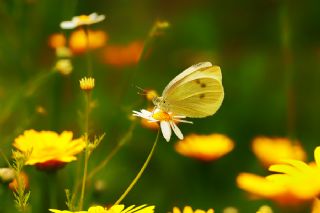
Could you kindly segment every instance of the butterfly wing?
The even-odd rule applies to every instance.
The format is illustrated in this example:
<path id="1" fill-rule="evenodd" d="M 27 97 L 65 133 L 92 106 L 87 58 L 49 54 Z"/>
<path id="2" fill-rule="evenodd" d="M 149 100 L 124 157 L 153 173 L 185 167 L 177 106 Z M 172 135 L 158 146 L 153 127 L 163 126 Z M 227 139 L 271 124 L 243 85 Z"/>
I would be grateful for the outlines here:
<path id="1" fill-rule="evenodd" d="M 200 62 L 200 63 L 193 65 L 190 67 L 186 69 L 178 75 L 172 80 L 169 83 L 165 88 L 163 91 L 162 96 L 166 95 L 164 94 L 169 94 L 181 81 L 194 72 L 198 70 L 207 69 L 205 68 L 212 67 L 212 64 L 209 62 Z"/>
<path id="2" fill-rule="evenodd" d="M 211 66 L 202 67 L 194 70 L 186 75 L 182 75 L 185 71 L 181 75 L 179 79 L 176 79 L 179 75 L 174 79 L 169 83 L 170 87 L 167 86 L 162 95 L 162 96 L 166 103 L 166 108 L 171 112 L 178 115 L 183 115 L 188 117 L 192 117 L 199 118 L 208 116 L 214 114 L 218 110 L 222 103 L 224 96 L 224 92 L 222 84 L 222 79 L 220 67 L 211 65 Z M 171 83 L 174 81 L 173 85 Z"/>

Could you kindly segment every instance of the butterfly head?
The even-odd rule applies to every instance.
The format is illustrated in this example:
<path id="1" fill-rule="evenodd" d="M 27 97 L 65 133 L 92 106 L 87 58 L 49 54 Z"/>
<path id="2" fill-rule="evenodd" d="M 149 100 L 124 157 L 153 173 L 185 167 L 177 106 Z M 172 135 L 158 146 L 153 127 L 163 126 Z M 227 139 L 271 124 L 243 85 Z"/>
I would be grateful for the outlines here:
<path id="1" fill-rule="evenodd" d="M 162 97 L 157 97 L 153 98 L 153 104 L 158 108 L 166 112 L 170 111 L 169 110 L 169 105 L 166 100 Z"/>

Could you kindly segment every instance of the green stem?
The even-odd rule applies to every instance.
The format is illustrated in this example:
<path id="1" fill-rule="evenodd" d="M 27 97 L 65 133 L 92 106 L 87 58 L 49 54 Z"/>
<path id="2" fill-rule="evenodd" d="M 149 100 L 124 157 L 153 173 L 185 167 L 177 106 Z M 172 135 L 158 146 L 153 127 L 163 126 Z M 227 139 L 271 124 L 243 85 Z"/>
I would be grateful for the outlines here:
<path id="1" fill-rule="evenodd" d="M 50 208 L 58 208 L 57 193 L 58 188 L 57 185 L 57 171 L 52 171 L 54 172 L 50 172 L 46 175 L 48 175 L 48 180 L 50 184 L 49 183 L 50 190 L 49 188 L 50 204 Z"/>
<path id="2" fill-rule="evenodd" d="M 120 149 L 124 144 L 132 138 L 132 133 L 135 126 L 135 122 L 134 124 L 133 122 L 129 129 L 127 133 L 123 136 L 119 142 L 107 156 L 103 161 L 90 172 L 88 176 L 88 180 L 90 179 L 98 172 L 107 165 L 107 164 L 112 158 Z"/>
<path id="3" fill-rule="evenodd" d="M 87 136 L 87 141 L 85 142 L 88 142 L 89 136 L 89 124 L 90 110 L 91 94 L 91 92 L 89 91 L 87 92 L 86 93 L 86 105 L 85 120 L 85 133 L 87 134 L 86 138 Z"/>
<path id="4" fill-rule="evenodd" d="M 89 145 L 89 123 L 90 105 L 91 93 L 92 92 L 88 91 L 86 93 L 86 102 L 85 127 L 85 140 L 86 146 L 85 151 L 84 164 L 83 177 L 82 182 L 80 199 L 79 204 L 79 211 L 81 211 L 83 206 L 85 190 L 86 180 L 87 179 L 88 163 L 90 154 Z"/>
<path id="5" fill-rule="evenodd" d="M 160 131 L 158 131 L 157 135 L 151 150 L 147 158 L 139 172 L 133 180 L 129 186 L 126 190 L 121 196 L 114 204 L 115 205 L 116 205 L 120 204 L 123 199 L 124 199 L 134 186 L 136 183 L 140 178 L 150 161 L 153 154 L 155 150 L 158 140 Z"/>
<path id="6" fill-rule="evenodd" d="M 9 167 L 12 167 L 9 160 L 2 150 L 0 148 L 0 153 L 3 159 L 7 164 Z"/>
<path id="7" fill-rule="evenodd" d="M 88 166 L 89 154 L 88 145 L 87 143 L 85 154 L 84 169 L 82 182 L 81 193 L 79 204 L 79 211 L 81 211 L 83 206 L 85 190 L 86 181 L 87 175 Z"/>
<path id="8" fill-rule="evenodd" d="M 87 65 L 88 73 L 87 71 L 88 77 L 92 76 L 93 73 L 92 66 L 93 68 L 92 63 L 90 51 L 90 47 L 89 32 L 88 26 L 84 26 L 84 29 L 83 27 L 86 37 L 86 48 L 85 52 L 86 50 Z"/>

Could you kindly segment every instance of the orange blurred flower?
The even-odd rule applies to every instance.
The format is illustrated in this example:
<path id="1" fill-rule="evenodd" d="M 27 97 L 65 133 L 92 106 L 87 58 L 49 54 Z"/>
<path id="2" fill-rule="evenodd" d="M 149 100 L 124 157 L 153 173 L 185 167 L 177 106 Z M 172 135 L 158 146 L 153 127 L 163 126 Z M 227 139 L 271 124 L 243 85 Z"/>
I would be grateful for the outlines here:
<path id="1" fill-rule="evenodd" d="M 61 33 L 56 33 L 52 34 L 49 38 L 48 42 L 49 46 L 55 49 L 60 47 L 64 47 L 66 44 L 66 40 L 65 36 Z"/>
<path id="2" fill-rule="evenodd" d="M 125 46 L 121 45 L 109 45 L 104 49 L 102 57 L 103 62 L 110 65 L 117 67 L 124 67 L 132 65 L 137 64 L 140 58 L 143 48 L 143 42 L 139 41 L 135 41 Z"/>
<path id="3" fill-rule="evenodd" d="M 228 137 L 222 134 L 200 135 L 194 134 L 186 136 L 184 140 L 182 140 L 175 144 L 175 150 L 179 153 L 185 156 L 194 158 L 205 161 L 209 161 L 217 159 L 228 153 L 232 150 L 234 146 L 234 142 Z"/>
<path id="4" fill-rule="evenodd" d="M 156 122 L 151 122 L 146 119 L 141 119 L 141 125 L 146 128 L 154 130 L 157 130 L 159 128 L 159 124 Z"/>
<path id="5" fill-rule="evenodd" d="M 88 31 L 88 39 L 84 30 L 80 29 L 75 31 L 70 35 L 69 44 L 69 46 L 72 52 L 76 54 L 84 53 L 87 49 L 87 44 L 89 47 L 89 49 L 96 49 L 104 46 L 105 45 L 108 38 L 108 36 L 104 31 L 98 30 L 95 31 L 91 30 Z M 88 45 L 87 42 L 89 42 L 90 43 Z M 89 37 L 89 41 L 88 40 Z"/>
<path id="6" fill-rule="evenodd" d="M 19 173 L 19 177 L 21 180 L 21 184 L 23 184 L 25 189 L 28 189 L 29 187 L 29 179 L 26 173 L 22 172 Z M 18 188 L 18 182 L 16 178 L 11 182 L 8 184 L 10 185 L 8 185 L 11 190 L 14 191 Z"/>
<path id="7" fill-rule="evenodd" d="M 146 89 L 145 91 L 144 89 L 144 94 L 147 100 L 152 102 L 155 98 L 159 96 L 157 92 L 154 90 L 150 89 Z"/>
<path id="8" fill-rule="evenodd" d="M 261 137 L 261 136 L 255 138 L 252 143 L 252 149 L 255 154 L 257 157 L 265 167 L 281 162 L 281 160 L 286 159 L 291 159 L 302 160 L 302 161 L 306 159 L 306 154 L 299 142 L 290 140 L 287 138 L 277 138 Z"/>
<path id="9" fill-rule="evenodd" d="M 263 198 L 272 200 L 282 205 L 294 205 L 299 204 L 306 201 L 306 200 L 299 197 L 294 193 L 286 186 L 278 182 L 272 181 L 264 177 L 249 173 L 240 173 L 236 180 L 238 187 L 248 192 L 257 198 Z"/>
<path id="10" fill-rule="evenodd" d="M 13 144 L 14 147 L 24 153 L 32 152 L 25 163 L 27 165 L 36 165 L 40 169 L 56 169 L 61 167 L 67 163 L 76 160 L 75 155 L 81 152 L 85 147 L 85 142 L 83 138 L 73 139 L 73 133 L 69 131 L 65 131 L 60 134 L 52 131 L 43 131 L 28 130 L 24 131 L 24 133 L 16 138 Z"/>

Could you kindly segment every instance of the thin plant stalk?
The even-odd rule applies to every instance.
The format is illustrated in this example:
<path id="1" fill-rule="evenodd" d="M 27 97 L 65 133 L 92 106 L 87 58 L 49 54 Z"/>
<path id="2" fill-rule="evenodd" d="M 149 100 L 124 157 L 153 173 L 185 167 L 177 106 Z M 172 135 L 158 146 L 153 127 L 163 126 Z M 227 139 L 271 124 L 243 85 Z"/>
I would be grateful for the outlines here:
<path id="1" fill-rule="evenodd" d="M 127 133 L 123 136 L 119 142 L 107 156 L 104 160 L 100 162 L 100 164 L 95 167 L 89 174 L 88 176 L 88 180 L 90 179 L 103 168 L 105 167 L 115 154 L 119 151 L 121 147 L 129 141 L 132 137 L 133 130 L 135 126 L 135 122 L 134 124 L 133 122 L 129 129 Z"/>
<path id="2" fill-rule="evenodd" d="M 88 26 L 84 26 L 83 28 L 86 38 L 86 50 L 87 66 L 87 72 L 88 76 L 92 76 L 93 72 L 92 60 L 91 59 L 90 48 L 89 31 Z"/>
<path id="3" fill-rule="evenodd" d="M 89 147 L 89 123 L 90 105 L 91 95 L 91 91 L 87 91 L 86 94 L 86 104 L 85 123 L 85 138 L 86 144 L 84 160 L 84 166 L 82 183 L 81 190 L 80 198 L 79 203 L 79 210 L 82 210 L 84 200 L 85 188 L 88 170 L 88 163 L 90 154 Z"/>
<path id="4" fill-rule="evenodd" d="M 158 132 L 155 140 L 151 150 L 147 158 L 142 167 L 136 176 L 125 191 L 120 197 L 114 204 L 115 205 L 117 205 L 121 203 L 122 201 L 132 189 L 140 178 L 143 173 L 148 165 L 155 150 L 158 140 L 160 131 L 158 129 Z"/>
<path id="5" fill-rule="evenodd" d="M 58 208 L 57 191 L 57 174 L 58 176 L 57 171 L 54 171 L 47 174 L 48 175 L 49 187 L 50 204 L 50 208 Z"/>

